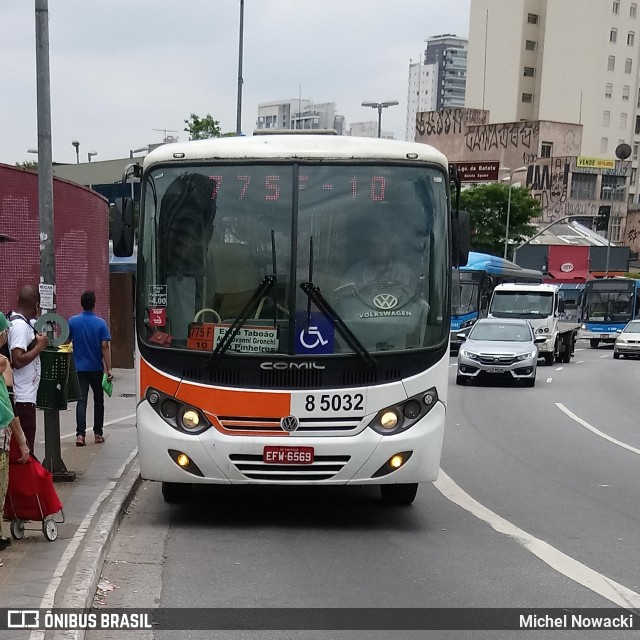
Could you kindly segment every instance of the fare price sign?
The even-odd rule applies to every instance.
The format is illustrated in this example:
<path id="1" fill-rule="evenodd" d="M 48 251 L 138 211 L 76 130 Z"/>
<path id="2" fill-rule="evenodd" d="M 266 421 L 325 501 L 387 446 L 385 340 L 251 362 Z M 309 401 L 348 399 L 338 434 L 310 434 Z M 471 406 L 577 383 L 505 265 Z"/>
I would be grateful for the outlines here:
<path id="1" fill-rule="evenodd" d="M 239 330 L 231 344 L 230 349 L 244 353 L 254 353 L 273 352 L 277 351 L 279 342 L 277 335 L 277 329 L 272 327 L 250 326 L 244 326 Z M 231 325 L 223 324 L 204 323 L 189 325 L 187 344 L 188 349 L 212 351 L 230 329 Z"/>

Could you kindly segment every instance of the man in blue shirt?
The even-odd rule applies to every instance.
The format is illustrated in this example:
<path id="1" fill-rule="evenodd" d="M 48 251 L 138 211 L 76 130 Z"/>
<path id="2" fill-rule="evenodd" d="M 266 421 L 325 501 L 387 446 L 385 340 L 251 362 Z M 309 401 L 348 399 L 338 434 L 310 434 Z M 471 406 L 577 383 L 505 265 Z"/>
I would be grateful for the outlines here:
<path id="1" fill-rule="evenodd" d="M 77 403 L 76 412 L 76 446 L 85 446 L 86 430 L 86 413 L 89 388 L 93 390 L 94 408 L 94 437 L 96 444 L 105 442 L 103 433 L 104 411 L 104 393 L 102 385 L 103 375 L 107 374 L 108 380 L 112 380 L 110 345 L 111 338 L 106 322 L 94 313 L 96 299 L 94 291 L 85 291 L 81 297 L 82 313 L 69 318 L 70 338 L 73 344 L 73 357 L 78 376 L 81 398 Z"/>

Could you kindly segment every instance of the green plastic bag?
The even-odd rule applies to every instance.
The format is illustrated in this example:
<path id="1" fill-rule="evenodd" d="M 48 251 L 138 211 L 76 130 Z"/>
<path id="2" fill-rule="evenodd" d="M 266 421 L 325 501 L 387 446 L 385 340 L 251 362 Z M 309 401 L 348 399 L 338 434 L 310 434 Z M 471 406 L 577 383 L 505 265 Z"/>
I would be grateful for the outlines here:
<path id="1" fill-rule="evenodd" d="M 112 396 L 113 389 L 113 385 L 112 381 L 108 379 L 108 377 L 106 373 L 103 374 L 102 383 L 102 387 L 106 394 L 110 397 Z"/>

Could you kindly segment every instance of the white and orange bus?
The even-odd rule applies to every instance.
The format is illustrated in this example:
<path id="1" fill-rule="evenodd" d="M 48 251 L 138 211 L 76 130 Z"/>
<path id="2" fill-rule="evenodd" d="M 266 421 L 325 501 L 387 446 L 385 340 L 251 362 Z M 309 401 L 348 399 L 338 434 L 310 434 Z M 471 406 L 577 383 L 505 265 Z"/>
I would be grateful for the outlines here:
<path id="1" fill-rule="evenodd" d="M 429 145 L 383 140 L 324 135 L 273 135 L 213 139 L 164 145 L 149 153 L 136 171 L 142 180 L 136 302 L 138 393 L 137 422 L 141 475 L 146 479 L 162 482 L 164 499 L 171 503 L 185 498 L 196 483 L 379 485 L 384 501 L 411 504 L 420 483 L 434 481 L 439 470 L 446 411 L 452 254 L 463 255 L 466 249 L 452 250 L 459 224 L 451 205 L 447 159 Z M 130 203 L 124 202 L 115 228 L 114 245 L 120 255 L 130 250 Z"/>

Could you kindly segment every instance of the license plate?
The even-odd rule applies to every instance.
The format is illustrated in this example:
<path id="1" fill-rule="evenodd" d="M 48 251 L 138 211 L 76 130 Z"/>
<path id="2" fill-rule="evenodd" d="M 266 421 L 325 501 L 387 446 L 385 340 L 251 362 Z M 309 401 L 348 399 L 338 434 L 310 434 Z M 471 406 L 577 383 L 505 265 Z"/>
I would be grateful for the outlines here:
<path id="1" fill-rule="evenodd" d="M 314 447 L 273 446 L 265 446 L 263 450 L 263 462 L 266 464 L 312 464 L 314 460 Z"/>
<path id="2" fill-rule="evenodd" d="M 603 339 L 608 339 L 610 336 L 610 334 L 600 334 L 600 338 Z"/>
<path id="3" fill-rule="evenodd" d="M 495 367 L 490 367 L 486 369 L 488 373 L 493 373 L 500 374 L 498 373 L 503 373 L 507 370 L 505 368 Z"/>

